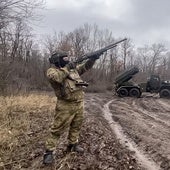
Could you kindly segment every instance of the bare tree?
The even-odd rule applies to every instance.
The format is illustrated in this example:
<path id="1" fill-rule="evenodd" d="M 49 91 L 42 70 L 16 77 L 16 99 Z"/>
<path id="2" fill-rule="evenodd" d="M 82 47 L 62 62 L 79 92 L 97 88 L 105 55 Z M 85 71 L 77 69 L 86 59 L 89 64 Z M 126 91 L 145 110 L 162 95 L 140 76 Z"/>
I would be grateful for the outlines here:
<path id="1" fill-rule="evenodd" d="M 131 64 L 132 62 L 132 55 L 131 54 L 133 53 L 131 53 L 133 49 L 133 46 L 130 38 L 129 37 L 126 41 L 122 42 L 120 46 L 120 50 L 121 54 L 120 54 L 123 60 L 123 65 L 124 71 L 126 69 L 127 61 L 127 60 L 131 60 Z"/>
<path id="2" fill-rule="evenodd" d="M 10 84 L 12 85 L 16 84 L 12 81 L 19 79 L 24 76 L 24 72 L 25 62 L 28 55 L 28 50 L 30 53 L 31 49 L 30 47 L 31 37 L 31 33 L 29 25 L 31 25 L 30 23 L 40 18 L 37 16 L 36 11 L 37 9 L 42 7 L 45 1 L 41 0 L 0 0 L 0 63 L 2 67 L 0 67 L 0 77 L 1 85 L 0 89 L 4 89 L 4 85 L 9 83 L 8 87 L 8 89 Z M 14 71 L 15 69 L 15 73 L 14 75 Z"/>
<path id="3" fill-rule="evenodd" d="M 0 0 L 0 24 L 1 22 L 0 29 L 1 29 L 7 26 L 11 23 L 15 22 L 17 20 L 24 20 L 28 22 L 30 19 L 32 20 L 36 18 L 35 12 L 37 8 L 42 7 L 43 3 L 44 5 L 44 0 Z"/>
<path id="4" fill-rule="evenodd" d="M 144 47 L 141 47 L 137 49 L 137 53 L 136 56 L 137 54 L 136 64 L 140 67 L 142 72 L 147 72 L 149 68 L 149 64 L 150 58 L 149 60 L 150 54 L 149 48 L 146 44 Z"/>
<path id="5" fill-rule="evenodd" d="M 154 73 L 157 65 L 159 64 L 161 63 L 159 63 L 163 53 L 166 52 L 165 46 L 161 44 L 153 44 L 150 49 L 151 53 L 150 61 L 149 63 L 150 73 Z"/>

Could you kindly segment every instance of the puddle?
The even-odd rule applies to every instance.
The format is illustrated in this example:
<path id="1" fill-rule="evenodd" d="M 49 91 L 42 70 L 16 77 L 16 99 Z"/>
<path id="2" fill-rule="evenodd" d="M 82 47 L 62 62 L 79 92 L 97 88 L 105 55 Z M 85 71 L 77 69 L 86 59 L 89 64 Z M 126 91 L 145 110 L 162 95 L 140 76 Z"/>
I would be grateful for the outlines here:
<path id="1" fill-rule="evenodd" d="M 133 151 L 135 154 L 137 160 L 142 167 L 148 170 L 160 170 L 160 166 L 158 165 L 153 161 L 146 156 L 143 152 L 138 149 L 134 142 L 127 138 L 126 135 L 123 134 L 123 131 L 120 125 L 112 119 L 112 113 L 110 112 L 109 105 L 115 100 L 112 100 L 110 101 L 104 105 L 103 112 L 105 118 L 108 122 L 110 125 L 111 129 L 115 132 L 116 136 L 120 141 L 121 144 L 127 146 L 129 150 Z"/>

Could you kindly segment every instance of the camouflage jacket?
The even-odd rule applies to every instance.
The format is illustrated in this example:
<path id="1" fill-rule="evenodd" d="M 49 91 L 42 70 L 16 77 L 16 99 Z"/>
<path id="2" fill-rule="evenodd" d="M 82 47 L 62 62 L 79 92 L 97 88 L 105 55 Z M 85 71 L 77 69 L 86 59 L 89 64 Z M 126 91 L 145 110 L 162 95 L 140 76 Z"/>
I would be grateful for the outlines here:
<path id="1" fill-rule="evenodd" d="M 95 61 L 91 60 L 88 60 L 84 63 L 80 64 L 76 66 L 76 69 L 74 69 L 68 70 L 67 67 L 60 68 L 52 67 L 47 70 L 47 76 L 51 85 L 53 88 L 55 92 L 56 97 L 60 100 L 75 101 L 80 102 L 78 101 L 83 101 L 84 95 L 83 89 L 81 86 L 77 86 L 76 84 L 84 82 L 83 81 L 80 76 L 81 75 L 87 71 L 88 69 L 92 68 L 93 65 Z"/>

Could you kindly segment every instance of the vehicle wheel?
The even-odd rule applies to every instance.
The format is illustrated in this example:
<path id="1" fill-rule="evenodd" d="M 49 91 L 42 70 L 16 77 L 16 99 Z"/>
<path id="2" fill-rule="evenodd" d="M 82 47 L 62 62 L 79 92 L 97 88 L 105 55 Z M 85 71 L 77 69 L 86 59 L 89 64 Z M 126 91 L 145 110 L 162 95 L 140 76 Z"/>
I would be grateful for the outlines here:
<path id="1" fill-rule="evenodd" d="M 140 91 L 138 91 L 140 90 L 136 88 L 132 88 L 129 92 L 129 96 L 139 98 L 141 95 Z"/>
<path id="2" fill-rule="evenodd" d="M 124 97 L 128 96 L 128 90 L 125 88 L 120 88 L 118 91 L 119 98 L 120 97 Z"/>
<path id="3" fill-rule="evenodd" d="M 169 98 L 170 96 L 170 90 L 166 89 L 162 89 L 164 90 L 161 90 L 159 94 L 161 98 Z"/>

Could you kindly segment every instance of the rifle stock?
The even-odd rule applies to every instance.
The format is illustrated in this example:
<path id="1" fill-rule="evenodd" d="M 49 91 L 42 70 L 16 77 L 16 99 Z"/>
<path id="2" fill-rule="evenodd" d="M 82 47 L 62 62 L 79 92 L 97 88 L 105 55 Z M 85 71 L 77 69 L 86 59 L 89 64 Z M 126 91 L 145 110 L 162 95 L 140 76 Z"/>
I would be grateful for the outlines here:
<path id="1" fill-rule="evenodd" d="M 117 46 L 117 44 L 118 44 L 128 39 L 126 38 L 124 39 L 123 39 L 119 41 L 118 41 L 115 43 L 113 43 L 105 47 L 93 52 L 89 53 L 88 53 L 84 55 L 80 58 L 75 61 L 76 63 L 80 63 L 85 60 L 90 59 L 92 59 L 94 56 L 100 54 L 98 55 L 102 54 L 108 50 L 113 48 Z"/>

